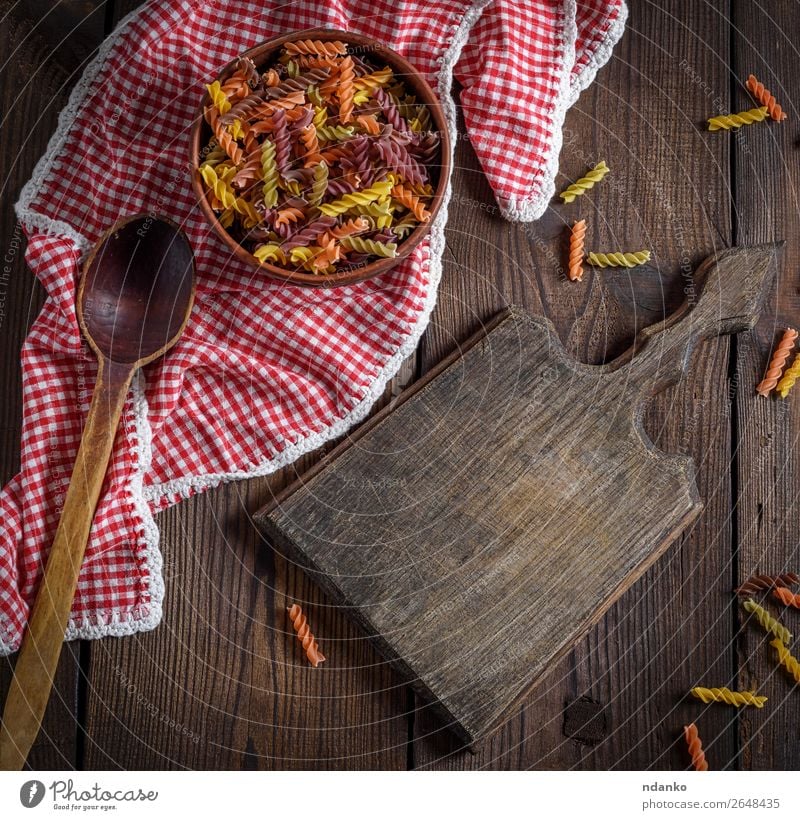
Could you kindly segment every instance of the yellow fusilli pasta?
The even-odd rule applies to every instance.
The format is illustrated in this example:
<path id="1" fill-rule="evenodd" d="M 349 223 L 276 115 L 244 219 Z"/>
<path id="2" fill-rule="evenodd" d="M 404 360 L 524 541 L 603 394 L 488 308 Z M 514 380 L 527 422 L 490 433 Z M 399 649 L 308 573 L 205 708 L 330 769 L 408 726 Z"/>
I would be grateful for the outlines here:
<path id="1" fill-rule="evenodd" d="M 800 684 L 800 661 L 791 654 L 780 639 L 776 638 L 775 640 L 771 641 L 771 645 L 777 650 L 779 662 L 793 677 L 795 682 Z"/>
<path id="2" fill-rule="evenodd" d="M 329 216 L 337 216 L 354 207 L 367 204 L 388 196 L 392 186 L 390 180 L 382 180 L 365 189 L 346 194 L 330 203 L 323 203 L 318 207 L 321 212 Z"/>
<path id="3" fill-rule="evenodd" d="M 236 197 L 232 190 L 225 180 L 219 177 L 216 169 L 207 165 L 203 165 L 199 170 L 204 181 L 221 205 L 222 208 L 231 209 L 235 208 Z"/>
<path id="4" fill-rule="evenodd" d="M 605 161 L 600 161 L 588 172 L 582 177 L 572 184 L 559 195 L 562 199 L 564 203 L 571 203 L 576 197 L 581 195 L 594 186 L 597 182 L 601 181 L 610 170 Z"/>
<path id="5" fill-rule="evenodd" d="M 341 244 L 344 248 L 365 254 L 373 254 L 380 257 L 387 258 L 394 258 L 397 254 L 397 245 L 394 243 L 385 243 L 356 236 L 349 236 L 341 238 Z"/>
<path id="6" fill-rule="evenodd" d="M 616 252 L 602 253 L 592 252 L 588 254 L 587 260 L 591 265 L 602 268 L 611 267 L 626 267 L 630 268 L 648 262 L 651 257 L 650 251 L 645 250 L 636 252 Z"/>
<path id="7" fill-rule="evenodd" d="M 800 376 L 800 352 L 795 357 L 790 365 L 784 372 L 776 386 L 776 391 L 781 398 L 786 398 L 789 393 L 794 386 Z"/>
<path id="8" fill-rule="evenodd" d="M 768 115 L 768 110 L 766 106 L 763 106 L 734 114 L 722 115 L 715 116 L 708 119 L 708 131 L 714 131 L 723 129 L 727 130 L 762 121 L 766 119 Z"/>
<path id="9" fill-rule="evenodd" d="M 332 126 L 324 126 L 318 129 L 317 134 L 319 140 L 325 142 L 346 140 L 354 135 L 355 131 L 351 126 L 334 125 Z"/>
<path id="10" fill-rule="evenodd" d="M 268 208 L 273 208 L 277 205 L 278 199 L 278 192 L 279 176 L 275 156 L 275 145 L 269 138 L 265 138 L 261 146 L 261 155 L 262 177 L 263 182 L 262 193 L 264 205 Z"/>
<path id="11" fill-rule="evenodd" d="M 792 640 L 792 635 L 788 629 L 783 625 L 766 610 L 758 604 L 753 599 L 748 599 L 743 604 L 745 610 L 754 615 L 758 622 L 765 631 L 773 635 L 784 643 L 790 643 Z"/>
<path id="12" fill-rule="evenodd" d="M 227 97 L 223 91 L 220 82 L 216 80 L 206 86 L 213 105 L 214 105 L 220 115 L 224 115 L 231 108 L 231 104 Z"/>
<path id="13" fill-rule="evenodd" d="M 280 245 L 273 243 L 265 243 L 256 248 L 252 253 L 261 263 L 268 262 L 277 262 L 282 265 L 286 265 L 286 255 Z"/>
<path id="14" fill-rule="evenodd" d="M 749 705 L 762 709 L 768 698 L 764 696 L 757 696 L 751 692 L 745 692 L 733 691 L 726 687 L 714 688 L 696 687 L 691 690 L 691 694 L 700 700 L 704 703 L 719 702 L 738 707 Z"/>
<path id="15" fill-rule="evenodd" d="M 373 89 L 379 86 L 385 85 L 392 77 L 392 70 L 388 66 L 369 74 L 367 74 L 354 80 L 353 86 L 356 91 L 367 90 Z"/>

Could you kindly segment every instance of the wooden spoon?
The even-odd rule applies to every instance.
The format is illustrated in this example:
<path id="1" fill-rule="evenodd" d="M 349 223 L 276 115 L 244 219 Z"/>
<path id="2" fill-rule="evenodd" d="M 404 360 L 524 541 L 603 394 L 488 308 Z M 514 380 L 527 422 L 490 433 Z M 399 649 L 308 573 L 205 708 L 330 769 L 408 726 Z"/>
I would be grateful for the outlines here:
<path id="1" fill-rule="evenodd" d="M 194 298 L 193 255 L 186 236 L 172 223 L 145 216 L 137 216 L 117 222 L 99 241 L 85 265 L 77 296 L 77 312 L 82 332 L 98 359 L 99 367 L 90 408 L 58 527 L 23 642 L 6 702 L 0 734 L 0 769 L 20 771 L 39 731 L 52 686 L 92 522 L 128 389 L 136 370 L 160 357 L 176 343 L 188 320 Z"/>

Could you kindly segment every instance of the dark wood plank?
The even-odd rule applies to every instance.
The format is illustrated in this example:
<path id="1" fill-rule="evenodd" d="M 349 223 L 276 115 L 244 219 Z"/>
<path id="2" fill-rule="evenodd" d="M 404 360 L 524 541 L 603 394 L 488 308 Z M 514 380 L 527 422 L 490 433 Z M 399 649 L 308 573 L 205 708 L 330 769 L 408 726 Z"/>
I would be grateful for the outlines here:
<path id="1" fill-rule="evenodd" d="M 114 0 L 113 7 L 111 14 L 111 21 L 112 27 L 117 25 L 129 14 L 137 9 L 144 4 L 145 0 Z"/>
<path id="2" fill-rule="evenodd" d="M 19 440 L 21 420 L 21 377 L 19 359 L 22 342 L 43 301 L 43 293 L 24 263 L 24 237 L 12 207 L 55 128 L 58 115 L 79 75 L 103 37 L 104 2 L 64 2 L 57 4 L 36 0 L 24 4 L 4 3 L 0 9 L 0 51 L 5 56 L 0 73 L 0 92 L 4 121 L 0 136 L 0 230 L 4 261 L 0 281 L 0 376 L 7 400 L 0 403 L 0 481 L 6 482 L 19 470 Z M 37 769 L 62 769 L 76 766 L 77 742 L 76 716 L 78 699 L 79 645 L 74 643 L 65 648 L 58 668 L 54 690 L 39 737 L 29 757 L 29 767 Z M 0 659 L 0 700 L 4 700 L 11 680 L 11 659 Z"/>
<path id="3" fill-rule="evenodd" d="M 694 129 L 716 97 L 727 100 L 727 26 L 724 3 L 697 4 L 683 1 L 664 10 L 656 3 L 632 4 L 627 32 L 614 57 L 567 118 L 560 181 L 571 181 L 599 159 L 606 159 L 613 171 L 603 183 L 573 206 L 554 205 L 536 224 L 510 228 L 472 206 L 453 212 L 450 243 L 459 247 L 448 267 L 432 330 L 424 342 L 422 367 L 429 367 L 491 313 L 513 300 L 551 318 L 569 351 L 584 362 L 606 362 L 628 347 L 636 331 L 675 309 L 683 297 L 685 275 L 705 254 L 731 241 L 727 193 L 728 141 L 709 141 Z M 722 340 L 701 344 L 686 382 L 653 401 L 645 425 L 658 446 L 694 457 L 699 491 L 707 506 L 697 524 L 624 596 L 569 659 L 556 666 L 500 734 L 471 756 L 436 728 L 423 708 L 416 718 L 415 764 L 423 768 L 682 768 L 688 763 L 678 740 L 682 725 L 697 716 L 715 767 L 727 766 L 735 754 L 735 729 L 722 712 L 699 711 L 681 698 L 698 679 L 730 682 L 734 671 L 730 619 L 725 610 L 730 571 L 729 403 L 727 393 L 728 341 Z M 602 250 L 651 248 L 655 264 L 634 271 L 588 273 L 582 285 L 569 284 L 554 268 L 563 259 L 565 226 L 582 217 L 588 218 L 590 247 Z M 459 184 L 480 202 L 488 195 L 475 164 L 462 154 Z M 698 96 L 696 78 L 705 82 L 712 93 Z"/>
<path id="4" fill-rule="evenodd" d="M 749 108 L 752 99 L 742 85 L 751 72 L 775 94 L 789 115 L 788 121 L 759 124 L 759 128 L 743 129 L 736 141 L 736 192 L 737 236 L 740 243 L 776 238 L 787 239 L 779 280 L 768 310 L 754 332 L 738 339 L 735 377 L 739 437 L 735 457 L 737 499 L 736 520 L 739 543 L 739 575 L 742 580 L 754 572 L 769 572 L 800 568 L 800 521 L 795 513 L 800 483 L 800 463 L 797 458 L 799 398 L 797 390 L 785 400 L 759 398 L 753 389 L 763 375 L 773 346 L 786 326 L 799 327 L 800 303 L 796 274 L 800 260 L 800 220 L 795 197 L 800 178 L 800 162 L 797 151 L 797 101 L 800 97 L 800 84 L 790 46 L 797 24 L 797 6 L 786 0 L 770 4 L 769 10 L 738 1 L 733 3 L 734 53 L 731 68 L 736 90 L 732 109 Z M 765 708 L 740 715 L 742 768 L 794 770 L 800 768 L 800 748 L 796 740 L 800 711 L 800 697 L 785 674 L 777 669 L 775 653 L 756 626 L 745 627 L 737 642 L 741 688 L 753 687 L 770 697 Z M 787 610 L 768 599 L 766 606 L 797 634 L 800 630 L 798 612 Z"/>

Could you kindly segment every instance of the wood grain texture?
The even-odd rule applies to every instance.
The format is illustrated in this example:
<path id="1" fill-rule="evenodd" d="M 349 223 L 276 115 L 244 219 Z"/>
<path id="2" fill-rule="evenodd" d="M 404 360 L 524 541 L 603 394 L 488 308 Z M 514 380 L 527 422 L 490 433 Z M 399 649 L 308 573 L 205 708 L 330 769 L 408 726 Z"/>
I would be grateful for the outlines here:
<path id="1" fill-rule="evenodd" d="M 800 304 L 796 273 L 800 259 L 798 200 L 800 193 L 800 159 L 797 152 L 797 111 L 794 102 L 800 95 L 800 81 L 790 56 L 797 26 L 797 7 L 786 1 L 771 4 L 768 11 L 742 2 L 733 2 L 734 42 L 734 101 L 745 106 L 751 97 L 742 85 L 751 72 L 770 89 L 790 115 L 784 123 L 770 122 L 737 141 L 735 199 L 740 243 L 786 238 L 782 271 L 765 314 L 754 332 L 738 338 L 735 370 L 738 434 L 734 465 L 737 495 L 736 522 L 739 546 L 739 580 L 757 572 L 796 570 L 800 567 L 800 521 L 795 513 L 800 482 L 800 463 L 798 459 L 800 395 L 796 390 L 786 399 L 758 397 L 754 390 L 767 365 L 771 350 L 786 326 L 798 327 Z M 764 710 L 740 715 L 741 747 L 739 764 L 746 769 L 800 769 L 797 727 L 800 722 L 800 698 L 789 677 L 777 667 L 775 653 L 756 626 L 748 626 L 737 636 L 739 686 L 754 687 L 770 698 Z M 798 611 L 785 609 L 768 596 L 764 605 L 796 634 L 800 631 Z"/>
<path id="2" fill-rule="evenodd" d="M 510 227 L 470 206 L 455 211 L 450 224 L 458 226 L 458 263 L 450 263 L 431 330 L 423 342 L 422 369 L 427 368 L 492 310 L 516 300 L 553 321 L 568 351 L 585 362 L 606 362 L 628 347 L 635 332 L 674 311 L 684 298 L 685 270 L 731 239 L 728 170 L 730 141 L 707 142 L 695 127 L 717 96 L 727 101 L 727 5 L 681 3 L 663 9 L 654 3 L 631 4 L 627 31 L 612 59 L 567 117 L 559 180 L 567 184 L 600 159 L 606 159 L 613 172 L 574 206 L 555 205 L 535 224 Z M 415 763 L 422 768 L 684 768 L 688 763 L 679 741 L 682 726 L 698 714 L 682 697 L 698 677 L 730 678 L 734 671 L 727 593 L 730 556 L 728 341 L 702 343 L 687 380 L 651 402 L 644 425 L 659 447 L 695 458 L 698 487 L 707 507 L 696 525 L 612 609 L 577 650 L 553 670 L 504 728 L 473 756 L 466 753 L 420 711 L 416 723 Z M 646 246 L 654 251 L 654 263 L 631 271 L 589 273 L 578 288 L 554 270 L 564 263 L 566 227 L 578 218 L 587 218 L 591 246 L 600 250 Z M 573 704 L 587 696 L 606 714 L 606 737 L 589 743 L 563 734 L 563 726 Z M 703 729 L 719 760 L 732 761 L 736 748 L 736 728 L 725 715 L 706 710 Z M 488 196 L 476 162 L 462 157 L 461 187 L 479 202 Z M 697 93 L 700 80 L 712 93 Z"/>
<path id="3" fill-rule="evenodd" d="M 513 310 L 490 323 L 489 329 L 413 386 L 393 412 L 382 413 L 279 496 L 256 520 L 273 542 L 308 571 L 312 578 L 354 617 L 381 650 L 436 707 L 450 727 L 470 745 L 486 736 L 513 702 L 547 673 L 701 510 L 690 460 L 657 452 L 639 425 L 642 400 L 682 377 L 697 339 L 754 326 L 775 249 L 768 248 L 725 251 L 703 265 L 703 290 L 692 310 L 641 333 L 637 354 L 616 368 L 581 366 L 566 355 L 550 322 Z"/>
<path id="4" fill-rule="evenodd" d="M 0 97 L 5 121 L 0 132 L 0 177 L 3 195 L 0 201 L 0 231 L 4 260 L 0 281 L 0 371 L 7 399 L 0 404 L 0 481 L 4 484 L 19 470 L 19 441 L 21 417 L 19 352 L 24 338 L 41 305 L 43 293 L 24 263 L 25 240 L 12 207 L 56 126 L 58 112 L 65 103 L 71 88 L 103 37 L 104 2 L 63 2 L 56 5 L 35 0 L 24 4 L 3 3 L 0 8 L 4 26 L 0 27 L 0 49 L 5 57 L 0 73 Z M 56 675 L 55 688 L 40 733 L 29 758 L 29 767 L 36 769 L 61 769 L 75 766 L 77 758 L 78 663 L 79 645 L 75 642 L 64 649 Z M 10 685 L 13 659 L 0 659 L 0 700 L 4 699 Z"/>
<path id="5" fill-rule="evenodd" d="M 164 620 L 156 632 L 119 641 L 107 640 L 93 644 L 89 669 L 91 684 L 87 708 L 87 768 L 387 768 L 405 768 L 407 738 L 406 691 L 343 615 L 331 607 L 314 584 L 262 544 L 246 512 L 262 504 L 268 483 L 277 488 L 285 478 L 280 476 L 212 490 L 158 516 L 165 562 L 166 594 Z M 305 607 L 328 661 L 317 669 L 309 667 L 286 616 L 285 606 L 294 601 Z"/>
<path id="6" fill-rule="evenodd" d="M 738 635 L 729 589 L 753 569 L 797 568 L 798 522 L 787 515 L 797 495 L 792 410 L 798 399 L 758 404 L 745 395 L 760 377 L 779 327 L 797 322 L 798 295 L 790 273 L 795 267 L 797 223 L 792 48 L 796 24 L 792 3 L 779 0 L 766 16 L 737 1 L 732 6 L 740 35 L 730 30 L 727 3 L 671 3 L 665 9 L 648 0 L 631 4 L 628 30 L 613 59 L 567 117 L 561 180 L 567 182 L 604 157 L 613 173 L 588 196 L 568 207 L 557 205 L 535 224 L 510 227 L 497 216 L 486 180 L 465 140 L 459 140 L 443 285 L 432 325 L 420 348 L 419 372 L 427 370 L 511 301 L 552 320 L 568 351 L 584 362 L 607 362 L 630 345 L 634 332 L 678 308 L 686 283 L 682 268 L 732 240 L 731 186 L 735 186 L 740 242 L 789 238 L 782 278 L 771 310 L 751 337 L 739 337 L 737 365 L 729 369 L 727 340 L 701 344 L 686 382 L 651 403 L 644 426 L 662 449 L 693 456 L 705 509 L 695 526 L 645 575 L 473 756 L 419 706 L 413 714 L 413 748 L 404 744 L 408 730 L 406 690 L 362 642 L 360 689 L 353 682 L 356 671 L 342 673 L 331 716 L 327 699 L 308 710 L 299 689 L 305 673 L 288 634 L 277 637 L 278 624 L 255 639 L 282 593 L 307 601 L 317 621 L 324 598 L 303 573 L 260 547 L 242 511 L 255 509 L 292 476 L 222 488 L 159 516 L 168 578 L 166 622 L 152 635 L 84 644 L 90 655 L 90 738 L 86 766 L 298 767 L 343 766 L 463 768 L 684 768 L 689 764 L 680 735 L 682 724 L 697 719 L 712 767 L 798 768 L 796 701 L 754 628 Z M 4 111 L 11 113 L 0 133 L 4 194 L 0 212 L 5 250 L 16 247 L 11 279 L 0 281 L 5 298 L 0 365 L 14 395 L 19 396 L 19 346 L 42 298 L 24 265 L 10 205 L 43 149 L 77 70 L 101 36 L 100 14 L 82 19 L 97 3 L 5 5 Z M 564 228 L 584 216 L 599 250 L 649 246 L 656 264 L 631 271 L 589 273 L 579 288 L 551 274 L 562 261 Z M 770 87 L 790 114 L 783 128 L 744 129 L 741 135 L 706 135 L 692 129 L 710 115 L 748 101 L 743 87 L 730 94 L 731 70 L 741 82 L 751 70 Z M 73 666 L 61 661 L 57 690 L 31 761 L 37 769 L 74 765 L 77 644 Z M 737 683 L 767 687 L 776 709 L 736 715 L 681 699 L 693 683 Z M 19 401 L 0 405 L 4 479 L 18 469 Z M 731 531 L 730 443 L 733 423 L 739 423 L 736 529 Z M 358 634 L 339 613 L 347 654 L 358 641 Z M 0 661 L 0 694 L 7 690 L 9 665 Z M 117 19 L 140 3 L 115 2 Z M 255 601 L 258 625 L 239 609 Z M 735 536 L 741 540 L 738 570 L 730 548 Z M 324 719 L 335 725 L 329 736 L 317 728 Z M 728 176 L 731 156 L 737 157 L 735 179 Z M 247 661 L 257 642 L 263 655 Z M 280 675 L 288 690 L 271 685 Z"/>

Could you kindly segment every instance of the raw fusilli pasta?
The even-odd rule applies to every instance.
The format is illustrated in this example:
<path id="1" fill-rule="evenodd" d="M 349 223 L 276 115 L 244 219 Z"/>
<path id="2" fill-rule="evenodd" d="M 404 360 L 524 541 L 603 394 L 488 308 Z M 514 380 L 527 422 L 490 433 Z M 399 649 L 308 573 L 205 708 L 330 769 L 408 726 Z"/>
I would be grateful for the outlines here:
<path id="1" fill-rule="evenodd" d="M 723 129 L 728 130 L 761 121 L 767 119 L 767 106 L 763 106 L 758 108 L 752 109 L 734 114 L 720 115 L 712 117 L 708 119 L 708 131 L 715 131 Z"/>
<path id="2" fill-rule="evenodd" d="M 747 79 L 746 86 L 758 103 L 762 106 L 766 107 L 771 119 L 775 121 L 780 121 L 785 120 L 787 116 L 772 94 L 767 90 L 763 84 L 758 81 L 754 75 L 750 74 Z"/>
<path id="3" fill-rule="evenodd" d="M 776 575 L 767 575 L 763 574 L 750 576 L 741 586 L 734 590 L 737 594 L 750 596 L 760 591 L 772 589 L 774 587 L 789 587 L 800 583 L 800 575 L 792 572 Z"/>
<path id="4" fill-rule="evenodd" d="M 785 366 L 785 364 L 794 347 L 798 334 L 794 329 L 788 328 L 784 332 L 780 341 L 773 353 L 764 378 L 756 388 L 756 392 L 763 397 L 767 397 L 772 390 L 776 387 Z"/>
<path id="5" fill-rule="evenodd" d="M 583 274 L 583 267 L 584 245 L 586 229 L 586 224 L 585 220 L 575 221 L 571 230 L 570 237 L 569 262 L 568 269 L 568 278 L 572 281 L 581 281 Z"/>
<path id="6" fill-rule="evenodd" d="M 341 239 L 341 245 L 346 248 L 365 254 L 370 254 L 385 258 L 392 258 L 397 255 L 397 245 L 394 243 L 386 243 L 356 236 L 349 236 Z"/>
<path id="7" fill-rule="evenodd" d="M 570 203 L 578 196 L 583 194 L 594 186 L 597 182 L 601 181 L 610 170 L 604 161 L 600 161 L 588 172 L 582 177 L 572 184 L 559 195 L 565 204 Z"/>
<path id="8" fill-rule="evenodd" d="M 276 152 L 275 145 L 269 138 L 265 138 L 261 146 L 261 153 L 262 175 L 263 184 L 262 189 L 262 196 L 265 207 L 271 209 L 277 205 L 278 197 L 278 187 L 279 181 L 278 170 L 276 162 Z"/>
<path id="9" fill-rule="evenodd" d="M 203 150 L 198 170 L 207 190 L 207 200 L 228 232 L 262 263 L 324 274 L 383 258 L 393 258 L 399 254 L 398 244 L 429 218 L 436 180 L 430 174 L 441 152 L 440 138 L 431 129 L 431 113 L 408 90 L 390 66 L 374 65 L 366 55 L 350 54 L 344 42 L 307 39 L 286 43 L 270 65 L 257 66 L 243 56 L 225 78 L 209 84 L 204 115 L 214 135 Z"/>
<path id="10" fill-rule="evenodd" d="M 792 639 L 790 631 L 784 626 L 766 610 L 750 598 L 743 603 L 744 608 L 754 616 L 763 629 L 785 643 L 790 643 Z"/>
<path id="11" fill-rule="evenodd" d="M 684 727 L 684 736 L 692 759 L 692 763 L 696 771 L 708 771 L 708 766 L 696 725 L 693 723 Z"/>
<path id="12" fill-rule="evenodd" d="M 307 618 L 298 604 L 292 604 L 287 610 L 288 615 L 293 627 L 311 665 L 316 668 L 327 659 L 321 652 L 317 642 L 309 627 Z"/>
<path id="13" fill-rule="evenodd" d="M 773 590 L 773 596 L 783 604 L 789 606 L 800 609 L 800 594 L 793 594 L 790 590 L 785 587 L 778 587 Z M 787 640 L 776 633 L 776 636 L 780 638 L 786 643 L 790 642 L 791 638 Z"/>
<path id="14" fill-rule="evenodd" d="M 603 268 L 610 267 L 626 267 L 630 268 L 647 262 L 652 258 L 649 250 L 634 252 L 620 252 L 600 253 L 592 252 L 588 254 L 587 260 L 591 265 Z"/>
<path id="15" fill-rule="evenodd" d="M 791 654 L 780 639 L 776 638 L 775 640 L 771 641 L 771 645 L 776 649 L 780 663 L 792 676 L 795 682 L 800 684 L 800 661 Z"/>
<path id="16" fill-rule="evenodd" d="M 798 353 L 789 367 L 778 382 L 776 388 L 778 395 L 782 398 L 786 398 L 789 393 L 800 376 L 800 353 Z"/>
<path id="17" fill-rule="evenodd" d="M 694 687 L 690 693 L 704 703 L 719 702 L 738 707 L 742 707 L 748 705 L 752 705 L 758 708 L 762 708 L 767 701 L 767 697 L 763 696 L 757 696 L 751 692 L 744 692 L 732 691 L 726 687 L 716 688 Z"/>

